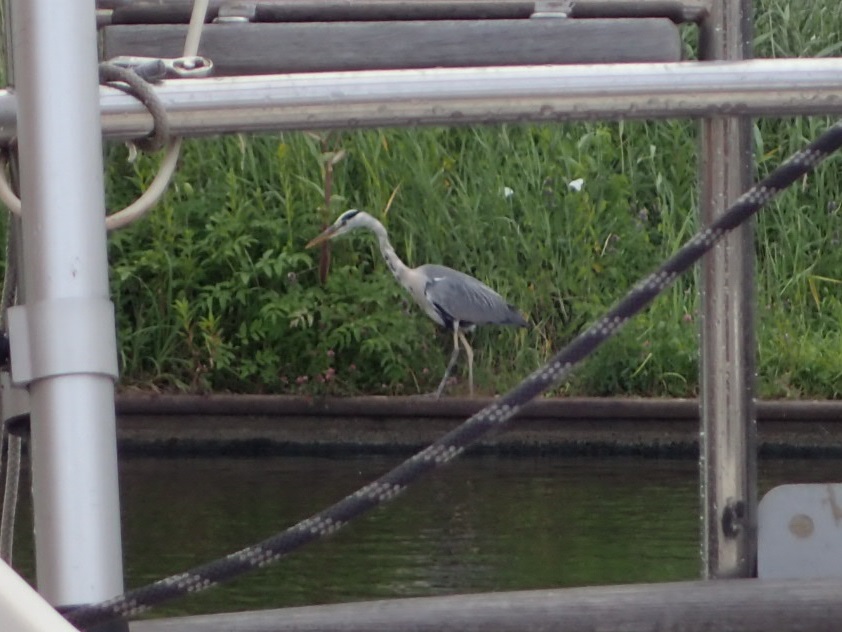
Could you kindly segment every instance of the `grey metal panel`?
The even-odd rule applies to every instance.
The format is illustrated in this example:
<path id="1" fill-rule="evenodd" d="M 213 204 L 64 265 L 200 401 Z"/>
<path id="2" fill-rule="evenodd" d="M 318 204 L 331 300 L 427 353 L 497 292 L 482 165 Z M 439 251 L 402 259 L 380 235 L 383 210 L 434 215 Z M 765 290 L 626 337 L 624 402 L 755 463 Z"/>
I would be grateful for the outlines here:
<path id="1" fill-rule="evenodd" d="M 217 75 L 235 75 L 413 68 L 628 62 L 667 62 L 681 60 L 681 45 L 677 26 L 666 18 L 646 19 L 575 20 L 557 19 L 525 20 L 325 23 L 267 24 L 212 24 L 204 28 L 199 54 L 213 60 Z M 187 27 L 180 25 L 115 25 L 104 28 L 104 58 L 124 55 L 179 57 Z"/>
<path id="2" fill-rule="evenodd" d="M 680 630 L 684 632 L 812 632 L 838 630 L 842 614 L 842 583 L 838 580 L 787 582 L 781 581 L 736 580 L 717 582 L 690 582 L 507 592 L 352 603 L 132 622 L 130 632 L 325 632 L 456 632 L 471 631 L 494 632 L 593 632 L 597 630 L 619 630 L 641 632 Z M 652 528 L 656 530 L 659 516 L 653 516 Z"/>

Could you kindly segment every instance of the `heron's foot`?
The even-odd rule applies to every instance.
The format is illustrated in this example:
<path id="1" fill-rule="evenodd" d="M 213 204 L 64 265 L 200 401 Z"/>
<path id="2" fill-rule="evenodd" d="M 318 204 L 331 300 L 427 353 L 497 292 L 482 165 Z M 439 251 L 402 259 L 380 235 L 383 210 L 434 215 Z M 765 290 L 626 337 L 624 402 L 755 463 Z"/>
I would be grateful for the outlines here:
<path id="1" fill-rule="evenodd" d="M 437 390 L 433 391 L 416 395 L 416 397 L 426 399 L 438 400 L 442 394 Z"/>
<path id="2" fill-rule="evenodd" d="M 428 400 L 436 400 L 440 399 L 443 393 L 444 389 L 442 388 L 437 388 L 436 390 L 424 393 L 419 393 L 411 396 L 416 398 Z"/>
<path id="3" fill-rule="evenodd" d="M 444 391 L 448 385 L 449 380 L 443 380 L 437 388 L 436 390 L 426 394 L 426 397 L 437 400 L 440 399 Z"/>
<path id="4" fill-rule="evenodd" d="M 429 392 L 421 393 L 417 393 L 410 396 L 414 398 L 428 400 L 431 399 L 439 399 L 441 394 L 438 390 Z"/>

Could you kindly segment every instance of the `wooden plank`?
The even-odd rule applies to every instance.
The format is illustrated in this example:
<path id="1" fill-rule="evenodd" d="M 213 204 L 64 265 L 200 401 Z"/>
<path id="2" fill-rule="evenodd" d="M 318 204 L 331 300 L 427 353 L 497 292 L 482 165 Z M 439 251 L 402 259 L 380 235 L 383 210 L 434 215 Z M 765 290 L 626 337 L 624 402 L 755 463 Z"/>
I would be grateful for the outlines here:
<path id="1" fill-rule="evenodd" d="M 291 2 L 287 0 L 261 0 L 255 7 L 255 21 L 266 22 L 310 21 L 431 20 L 500 19 L 529 19 L 538 8 L 536 2 L 516 0 L 302 0 Z M 576 2 L 568 2 L 564 7 L 569 18 L 638 18 L 667 17 L 676 23 L 699 21 L 706 11 L 705 5 L 698 2 L 675 0 L 580 0 Z"/>
<path id="2" fill-rule="evenodd" d="M 535 10 L 535 2 L 527 0 L 261 0 L 250 4 L 254 6 L 254 22 L 334 21 L 525 19 L 529 18 Z M 702 0 L 580 0 L 567 6 L 570 18 L 667 17 L 677 23 L 700 21 L 707 13 L 706 1 Z M 194 0 L 122 0 L 116 3 L 110 21 L 114 24 L 165 24 L 188 23 Z M 220 8 L 239 4 L 232 0 L 210 0 L 208 13 L 210 21 L 219 16 Z"/>
<path id="3" fill-rule="evenodd" d="M 421 396 L 388 396 L 314 397 L 291 395 L 248 395 L 223 393 L 204 395 L 144 393 L 120 393 L 116 399 L 117 413 L 121 415 L 155 416 L 160 415 L 186 416 L 190 415 L 243 416 L 259 415 L 272 416 L 286 416 L 394 418 L 437 418 L 466 419 L 494 401 L 492 397 L 446 397 L 437 400 Z M 699 403 L 697 399 L 672 398 L 600 397 L 537 398 L 519 410 L 518 418 L 597 420 L 686 420 L 699 421 Z M 758 422 L 783 421 L 795 426 L 800 423 L 821 421 L 830 427 L 842 424 L 842 400 L 756 400 Z"/>
<path id="4" fill-rule="evenodd" d="M 413 20 L 518 19 L 529 18 L 534 9 L 534 2 L 521 0 L 315 0 L 311 1 L 263 0 L 255 3 L 255 20 L 261 22 Z M 145 0 L 140 2 L 130 2 L 114 10 L 111 22 L 115 24 L 143 24 L 188 23 L 194 0 L 167 0 L 163 2 Z M 217 16 L 222 6 L 236 4 L 227 0 L 212 0 L 209 4 L 209 15 L 211 19 Z"/>
<path id="5" fill-rule="evenodd" d="M 323 0 L 290 2 L 286 0 L 263 0 L 256 6 L 256 19 L 262 22 L 315 21 L 369 21 L 400 20 L 455 20 L 522 19 L 530 17 L 534 9 L 534 2 L 518 0 L 398 0 Z"/>
<path id="6" fill-rule="evenodd" d="M 118 439 L 122 453 L 151 454 L 367 454 L 371 453 L 410 454 L 425 447 L 493 400 L 489 398 L 446 398 L 437 401 L 416 397 L 387 397 L 315 398 L 288 396 L 218 394 L 205 396 L 175 395 L 123 395 L 117 397 Z M 518 417 L 504 433 L 494 433 L 480 440 L 471 451 L 524 455 L 636 455 L 682 457 L 697 456 L 699 409 L 697 400 L 657 400 L 622 398 L 560 398 L 535 400 L 520 411 Z M 758 405 L 758 430 L 761 456 L 838 457 L 842 452 L 842 402 L 759 401 Z M 10 429 L 19 433 L 20 423 Z"/>
<path id="7" fill-rule="evenodd" d="M 242 416 L 286 416 L 394 418 L 410 419 L 415 418 L 466 419 L 494 401 L 493 397 L 448 397 L 437 399 L 420 396 L 391 396 L 313 397 L 289 395 L 238 395 L 221 393 L 208 395 L 127 393 L 116 396 L 116 410 L 119 415 L 153 416 L 158 415 L 187 416 L 191 415 Z M 684 419 L 697 423 L 699 419 L 698 399 L 653 399 L 624 397 L 610 398 L 566 397 L 562 398 L 539 398 L 524 406 L 518 413 L 519 418 L 598 420 L 627 420 Z M 784 418 L 833 421 L 842 422 L 842 402 L 775 401 L 760 402 L 760 418 Z"/>
<path id="8" fill-rule="evenodd" d="M 131 623 L 130 632 L 293 632 L 392 632 L 397 629 L 403 632 L 521 632 L 525 630 L 548 632 L 594 632 L 598 630 L 622 630 L 626 632 L 659 632 L 665 630 L 735 632 L 817 632 L 838 630 L 842 616 L 842 581 L 832 580 L 787 582 L 750 579 L 595 587 L 390 600 L 154 620 Z"/>
<path id="9" fill-rule="evenodd" d="M 214 61 L 216 75 L 250 75 L 283 73 L 413 68 L 633 62 L 667 62 L 681 60 L 681 45 L 677 26 L 667 19 L 570 20 L 558 19 L 524 20 L 259 24 L 208 24 L 204 29 L 199 53 Z M 180 55 L 186 35 L 186 25 L 114 25 L 104 28 L 104 52 L 106 58 L 122 55 L 176 57 Z"/>

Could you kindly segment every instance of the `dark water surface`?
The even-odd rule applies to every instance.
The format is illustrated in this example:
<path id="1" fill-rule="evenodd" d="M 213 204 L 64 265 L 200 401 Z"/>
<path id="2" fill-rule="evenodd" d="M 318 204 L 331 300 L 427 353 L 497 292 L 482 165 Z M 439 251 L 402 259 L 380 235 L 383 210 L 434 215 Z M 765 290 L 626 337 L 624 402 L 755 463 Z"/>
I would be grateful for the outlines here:
<path id="1" fill-rule="evenodd" d="M 398 498 L 324 541 L 309 545 L 273 566 L 228 584 L 154 610 L 152 616 L 276 607 L 402 596 L 692 579 L 699 577 L 698 465 L 692 460 L 533 458 L 485 457 L 466 457 L 433 474 Z M 399 463 L 399 457 L 322 458 L 277 457 L 273 458 L 129 458 L 121 460 L 121 478 L 125 564 L 128 587 L 136 587 L 205 562 L 265 538 L 340 499 Z M 829 460 L 761 462 L 761 492 L 780 482 L 842 481 L 842 465 Z M 32 577 L 31 505 L 25 492 L 21 502 L 15 565 Z"/>

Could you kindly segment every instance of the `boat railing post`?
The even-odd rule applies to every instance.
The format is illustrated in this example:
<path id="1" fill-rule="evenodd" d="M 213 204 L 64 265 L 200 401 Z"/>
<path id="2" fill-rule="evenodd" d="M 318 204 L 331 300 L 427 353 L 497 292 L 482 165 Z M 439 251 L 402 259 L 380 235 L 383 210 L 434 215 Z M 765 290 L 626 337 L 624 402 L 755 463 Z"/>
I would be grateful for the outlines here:
<path id="1" fill-rule="evenodd" d="M 55 607 L 98 602 L 123 593 L 114 398 L 117 367 L 114 309 L 109 297 L 106 241 L 95 6 L 94 0 L 55 2 L 48 0 L 15 0 L 11 2 L 12 40 L 18 108 L 18 148 L 21 194 L 24 303 L 9 310 L 13 379 L 17 385 L 28 385 L 31 397 L 31 448 L 37 584 L 39 592 Z"/>
<path id="2" fill-rule="evenodd" d="M 701 426 L 700 447 L 703 576 L 709 578 L 754 576 L 756 563 L 756 435 L 754 399 L 755 352 L 754 311 L 754 224 L 751 220 L 727 236 L 703 259 L 700 273 L 702 298 L 700 389 Z M 751 120 L 747 117 L 720 116 L 703 119 L 700 124 L 699 201 L 701 222 L 707 225 L 749 188 L 752 176 Z M 700 27 L 700 57 L 706 60 L 740 60 L 751 56 L 751 0 L 713 0 L 710 4 L 710 14 Z"/>

